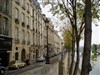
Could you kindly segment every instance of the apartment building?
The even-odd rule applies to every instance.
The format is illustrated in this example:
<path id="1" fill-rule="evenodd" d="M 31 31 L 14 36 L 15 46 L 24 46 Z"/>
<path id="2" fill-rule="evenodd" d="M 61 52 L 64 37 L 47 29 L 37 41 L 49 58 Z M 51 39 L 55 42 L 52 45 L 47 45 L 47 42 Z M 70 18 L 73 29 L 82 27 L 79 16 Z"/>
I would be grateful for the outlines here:
<path id="1" fill-rule="evenodd" d="M 4 63 L 5 66 L 8 66 L 9 62 L 15 60 L 19 60 L 24 61 L 28 59 L 29 60 L 33 62 L 37 60 L 38 57 L 45 56 L 47 51 L 47 44 L 49 48 L 49 53 L 51 56 L 53 55 L 55 51 L 54 50 L 55 46 L 54 48 L 55 43 L 54 38 L 55 38 L 54 27 L 50 19 L 49 18 L 47 23 L 46 20 L 47 18 L 42 14 L 40 6 L 37 0 L 0 0 L 0 43 L 3 43 L 1 44 L 0 45 L 0 62 Z M 47 38 L 48 40 L 48 45 L 47 42 Z M 48 31 L 47 29 L 48 27 Z M 47 34 L 48 32 L 48 36 Z"/>
<path id="2" fill-rule="evenodd" d="M 11 10 L 8 9 L 10 9 L 11 1 L 12 0 L 0 0 L 0 63 L 1 63 L 5 66 L 7 66 L 9 62 L 10 53 L 12 49 L 12 44 L 11 31 Z"/>
<path id="3" fill-rule="evenodd" d="M 54 51 L 55 49 L 55 54 L 57 54 L 61 52 L 62 52 L 62 41 L 59 35 L 58 34 L 58 33 L 55 29 L 54 33 L 54 37 L 55 45 L 54 43 L 55 48 Z"/>
<path id="4" fill-rule="evenodd" d="M 44 16 L 41 14 L 42 12 L 38 2 L 36 0 L 32 0 L 33 4 L 32 2 L 32 6 L 31 13 L 32 11 L 31 15 L 32 14 L 31 16 L 33 29 L 33 46 L 34 54 L 36 55 L 34 55 L 37 61 L 37 58 L 43 56 L 44 52 L 44 33 L 45 23 Z"/>
<path id="5" fill-rule="evenodd" d="M 13 0 L 12 3 L 12 30 L 11 28 L 12 32 L 12 39 L 13 37 L 12 44 L 12 50 L 10 58 L 11 62 L 13 60 L 20 60 L 25 61 L 27 59 L 34 61 L 39 57 L 43 55 L 43 37 L 44 39 L 43 30 L 43 25 L 46 25 L 43 23 L 45 23 L 43 19 L 43 17 L 41 13 L 41 8 L 40 10 L 39 3 L 37 1 L 33 0 Z"/>
<path id="6" fill-rule="evenodd" d="M 49 51 L 49 56 L 53 56 L 54 54 L 54 42 L 55 44 L 54 39 L 54 27 L 52 23 L 50 18 L 47 18 L 46 23 L 46 30 L 48 31 L 46 31 L 48 35 L 47 36 L 48 40 L 48 44 L 47 44 L 49 48 L 48 47 Z"/>

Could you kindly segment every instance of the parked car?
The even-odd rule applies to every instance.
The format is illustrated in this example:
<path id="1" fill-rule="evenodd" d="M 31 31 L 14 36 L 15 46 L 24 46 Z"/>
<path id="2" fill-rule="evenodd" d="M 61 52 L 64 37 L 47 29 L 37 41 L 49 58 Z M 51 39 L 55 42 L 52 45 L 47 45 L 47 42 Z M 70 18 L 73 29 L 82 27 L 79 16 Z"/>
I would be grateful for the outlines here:
<path id="1" fill-rule="evenodd" d="M 0 62 L 0 75 L 3 75 L 5 72 L 6 68 L 3 66 L 2 65 Z"/>
<path id="2" fill-rule="evenodd" d="M 18 69 L 24 67 L 25 67 L 26 63 L 23 62 L 19 60 L 14 60 L 16 61 L 11 61 L 8 67 L 8 69 Z"/>
<path id="3" fill-rule="evenodd" d="M 37 62 L 41 62 L 45 61 L 45 58 L 43 57 L 38 57 L 37 60 Z"/>

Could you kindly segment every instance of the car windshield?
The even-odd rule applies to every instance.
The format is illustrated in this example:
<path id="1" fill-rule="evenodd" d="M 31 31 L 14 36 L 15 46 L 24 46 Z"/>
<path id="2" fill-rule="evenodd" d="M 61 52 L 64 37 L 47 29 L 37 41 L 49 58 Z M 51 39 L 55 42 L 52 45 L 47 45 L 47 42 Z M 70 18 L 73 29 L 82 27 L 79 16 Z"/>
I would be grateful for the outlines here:
<path id="1" fill-rule="evenodd" d="M 21 63 L 23 63 L 21 61 L 17 60 L 15 61 L 11 61 L 10 64 Z"/>
<path id="2" fill-rule="evenodd" d="M 21 61 L 17 60 L 16 63 L 23 63 Z"/>
<path id="3" fill-rule="evenodd" d="M 15 61 L 11 61 L 10 64 L 15 64 Z"/>

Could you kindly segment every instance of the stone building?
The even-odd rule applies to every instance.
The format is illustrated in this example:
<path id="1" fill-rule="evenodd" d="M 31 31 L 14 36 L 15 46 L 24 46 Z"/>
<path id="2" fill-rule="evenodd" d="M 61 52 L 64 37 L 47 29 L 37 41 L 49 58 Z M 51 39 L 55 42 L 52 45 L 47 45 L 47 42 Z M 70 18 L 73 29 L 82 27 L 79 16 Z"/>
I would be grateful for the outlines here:
<path id="1" fill-rule="evenodd" d="M 37 59 L 38 57 L 43 56 L 43 45 L 44 47 L 43 40 L 44 36 L 43 33 L 43 29 L 44 21 L 43 16 L 42 16 L 40 7 L 38 2 L 34 0 L 13 0 L 12 3 L 12 36 L 13 40 L 12 43 L 12 47 L 11 58 L 10 56 L 11 61 L 14 60 L 20 60 L 25 61 L 27 59 L 31 60 L 32 61 L 38 60 Z"/>
<path id="2" fill-rule="evenodd" d="M 1 63 L 5 66 L 7 66 L 9 62 L 10 59 L 9 59 L 12 48 L 11 44 L 12 44 L 11 30 L 11 12 L 10 8 L 11 4 L 11 0 L 0 0 L 0 63 Z"/>
<path id="3" fill-rule="evenodd" d="M 49 56 L 53 56 L 54 54 L 54 42 L 55 44 L 54 39 L 54 27 L 50 19 L 51 18 L 47 18 L 48 23 L 47 21 L 46 24 L 46 28 L 48 35 L 47 34 L 48 38 L 47 36 L 48 42 L 48 44 L 47 44 L 49 48 L 48 47 L 49 51 Z"/>
<path id="4" fill-rule="evenodd" d="M 57 42 L 57 38 L 55 42 L 55 36 L 54 27 L 50 19 L 49 18 L 47 23 L 46 20 L 47 18 L 42 14 L 40 6 L 37 0 L 0 0 L 0 43 L 3 43 L 1 44 L 0 45 L 0 62 L 4 63 L 5 66 L 8 66 L 9 62 L 15 60 L 19 60 L 24 61 L 28 59 L 29 60 L 33 62 L 37 60 L 38 57 L 42 57 L 46 55 L 47 49 L 47 39 L 48 39 L 48 43 L 49 51 L 50 56 L 53 56 L 55 51 L 54 52 L 55 47 L 55 43 L 59 46 Z M 47 31 L 48 33 L 48 37 L 47 36 Z M 59 39 L 57 36 L 56 39 L 57 37 L 59 41 Z M 48 27 L 48 31 L 47 29 Z"/>
<path id="5" fill-rule="evenodd" d="M 55 45 L 54 43 L 55 48 L 54 51 L 55 49 L 55 54 L 61 53 L 62 51 L 62 41 L 59 35 L 58 36 L 58 32 L 55 30 L 54 32 L 55 36 L 54 34 L 54 39 Z"/>

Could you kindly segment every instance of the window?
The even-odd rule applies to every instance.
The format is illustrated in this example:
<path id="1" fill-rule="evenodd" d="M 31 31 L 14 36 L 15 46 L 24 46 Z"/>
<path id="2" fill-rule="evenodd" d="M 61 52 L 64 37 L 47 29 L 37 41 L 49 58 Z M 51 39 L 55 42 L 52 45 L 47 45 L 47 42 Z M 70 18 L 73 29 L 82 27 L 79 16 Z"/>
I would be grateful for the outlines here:
<path id="1" fill-rule="evenodd" d="M 7 27 L 8 22 L 7 24 L 7 18 L 4 17 L 3 20 L 3 27 L 2 25 L 3 29 L 3 34 L 7 35 L 8 33 L 8 29 L 7 31 L 8 25 Z"/>
<path id="2" fill-rule="evenodd" d="M 3 6 L 4 12 L 7 12 L 8 2 L 8 0 L 4 0 L 4 2 Z"/>
<path id="3" fill-rule="evenodd" d="M 15 39 L 19 39 L 19 31 L 18 27 L 15 27 Z"/>
<path id="4" fill-rule="evenodd" d="M 30 20 L 30 28 L 33 29 L 33 20 Z"/>
<path id="5" fill-rule="evenodd" d="M 18 19 L 19 17 L 19 11 L 16 7 L 15 9 L 15 18 Z"/>
<path id="6" fill-rule="evenodd" d="M 34 9 L 33 11 L 33 18 L 34 16 Z"/>
<path id="7" fill-rule="evenodd" d="M 28 40 L 29 42 L 29 38 L 30 36 L 28 31 L 28 33 Z"/>
<path id="8" fill-rule="evenodd" d="M 22 13 L 22 22 L 25 22 L 25 15 L 26 14 Z"/>
<path id="9" fill-rule="evenodd" d="M 34 25 L 34 19 L 32 25 L 34 30 L 35 26 L 34 28 L 35 23 Z"/>
<path id="10" fill-rule="evenodd" d="M 0 12 L 2 9 L 2 1 L 0 0 Z"/>
<path id="11" fill-rule="evenodd" d="M 19 0 L 15 0 L 16 3 L 19 4 Z"/>
<path id="12" fill-rule="evenodd" d="M 28 31 L 26 35 L 26 40 L 29 41 L 29 38 L 30 36 Z"/>
<path id="13" fill-rule="evenodd" d="M 26 31 L 22 30 L 22 39 L 25 40 L 25 32 Z"/>
<path id="14" fill-rule="evenodd" d="M 25 0 L 22 0 L 22 7 L 25 7 Z"/>
<path id="15" fill-rule="evenodd" d="M 33 10 L 32 9 L 34 8 L 30 7 L 30 15 L 33 16 L 32 14 Z"/>
<path id="16" fill-rule="evenodd" d="M 33 32 L 33 44 L 35 44 L 35 34 Z"/>
<path id="17" fill-rule="evenodd" d="M 26 9 L 29 13 L 29 4 L 27 2 L 26 7 Z"/>
<path id="18" fill-rule="evenodd" d="M 29 25 L 29 17 L 27 17 L 26 20 L 26 24 Z"/>

